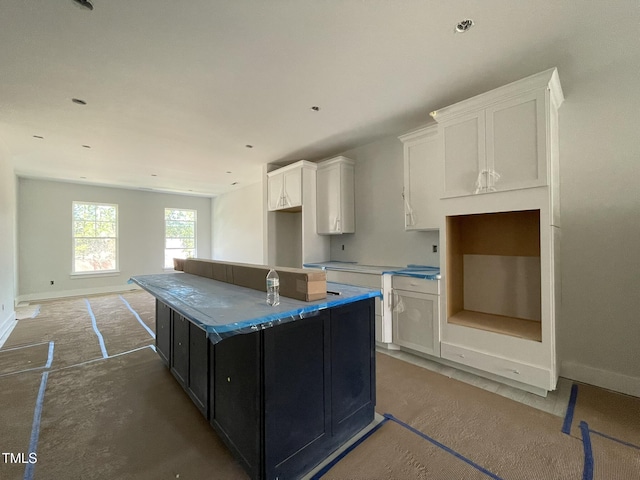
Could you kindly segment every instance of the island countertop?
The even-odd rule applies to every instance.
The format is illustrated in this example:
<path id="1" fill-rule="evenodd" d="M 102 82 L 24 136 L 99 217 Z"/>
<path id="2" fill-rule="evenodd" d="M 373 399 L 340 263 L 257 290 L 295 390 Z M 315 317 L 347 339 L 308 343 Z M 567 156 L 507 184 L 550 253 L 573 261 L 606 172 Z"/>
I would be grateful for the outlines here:
<path id="1" fill-rule="evenodd" d="M 174 273 L 132 276 L 131 280 L 207 332 L 208 337 L 214 344 L 225 338 L 238 334 L 251 332 L 316 315 L 319 311 L 369 298 L 382 296 L 380 291 L 348 285 L 327 282 L 327 299 L 307 302 L 280 296 L 280 304 L 276 306 L 267 306 L 265 292 L 251 289 L 190 274 Z"/>

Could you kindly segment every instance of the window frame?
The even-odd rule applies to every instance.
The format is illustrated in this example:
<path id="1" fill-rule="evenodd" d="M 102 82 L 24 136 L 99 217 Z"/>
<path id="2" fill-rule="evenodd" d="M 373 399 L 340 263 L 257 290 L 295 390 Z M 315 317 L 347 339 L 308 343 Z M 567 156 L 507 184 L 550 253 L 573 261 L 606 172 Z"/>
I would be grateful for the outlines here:
<path id="1" fill-rule="evenodd" d="M 119 208 L 118 204 L 102 202 L 78 201 L 72 201 L 71 224 L 72 242 L 71 246 L 72 254 L 72 262 L 71 277 L 102 276 L 110 276 L 120 273 L 119 268 Z M 115 210 L 115 220 L 114 224 L 115 237 L 76 237 L 75 228 L 76 217 L 74 213 L 76 205 L 93 205 L 107 207 L 113 207 Z M 107 238 L 113 238 L 115 242 L 115 264 L 113 269 L 109 269 L 85 271 L 76 271 L 76 240 L 80 238 L 100 239 Z"/>
<path id="2" fill-rule="evenodd" d="M 193 257 L 185 257 L 188 258 L 193 258 L 197 257 L 197 233 L 198 213 L 197 209 L 187 208 L 164 207 L 164 237 L 163 262 L 162 262 L 164 270 L 173 270 L 174 268 L 173 262 L 169 267 L 165 263 L 166 255 L 168 250 L 182 250 L 178 248 L 167 248 L 167 238 L 179 238 L 177 237 L 167 237 L 167 211 L 176 211 L 193 212 L 194 217 L 193 224 L 193 237 L 179 237 L 193 240 Z M 180 257 L 171 257 L 175 259 Z"/>

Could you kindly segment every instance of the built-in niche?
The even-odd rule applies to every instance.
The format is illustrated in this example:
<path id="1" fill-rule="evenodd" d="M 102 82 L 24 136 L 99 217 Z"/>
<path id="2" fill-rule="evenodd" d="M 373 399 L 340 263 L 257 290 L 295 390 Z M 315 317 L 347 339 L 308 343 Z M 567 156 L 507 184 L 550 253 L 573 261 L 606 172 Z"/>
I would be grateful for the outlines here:
<path id="1" fill-rule="evenodd" d="M 446 218 L 447 240 L 446 266 L 447 306 L 447 323 L 495 332 L 541 342 L 541 274 L 540 251 L 540 210 L 526 210 L 494 213 L 451 216 Z"/>

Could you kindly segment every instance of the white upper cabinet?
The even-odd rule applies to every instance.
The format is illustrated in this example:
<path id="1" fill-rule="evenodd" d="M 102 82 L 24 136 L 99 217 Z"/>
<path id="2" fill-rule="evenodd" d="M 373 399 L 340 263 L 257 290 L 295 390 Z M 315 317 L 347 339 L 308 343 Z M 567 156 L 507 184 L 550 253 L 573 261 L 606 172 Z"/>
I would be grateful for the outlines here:
<path id="1" fill-rule="evenodd" d="M 268 173 L 268 210 L 272 211 L 297 208 L 302 206 L 302 170 L 307 164 L 315 166 L 309 162 L 301 161 Z"/>
<path id="2" fill-rule="evenodd" d="M 350 233 L 355 233 L 355 222 L 354 161 L 345 157 L 340 156 L 317 164 L 317 174 L 316 178 L 317 192 L 317 233 L 323 235 Z"/>
<path id="3" fill-rule="evenodd" d="M 564 100 L 556 69 L 552 69 L 431 113 L 440 126 L 443 166 L 443 198 L 536 187 L 549 185 L 552 167 L 550 162 L 554 139 L 552 115 Z"/>
<path id="4" fill-rule="evenodd" d="M 408 133 L 399 137 L 404 145 L 404 187 L 403 191 L 405 222 L 405 230 L 435 230 L 439 228 L 440 215 L 439 206 L 440 191 L 438 170 L 440 161 L 438 153 L 439 149 L 438 125 L 432 125 Z"/>

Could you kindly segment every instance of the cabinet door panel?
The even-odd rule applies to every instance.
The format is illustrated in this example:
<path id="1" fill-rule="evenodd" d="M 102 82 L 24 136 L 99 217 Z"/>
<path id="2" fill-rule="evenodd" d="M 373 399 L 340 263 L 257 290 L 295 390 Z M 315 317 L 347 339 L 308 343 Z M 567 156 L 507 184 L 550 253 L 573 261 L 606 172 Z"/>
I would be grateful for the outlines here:
<path id="1" fill-rule="evenodd" d="M 284 173 L 284 185 L 285 206 L 288 207 L 302 206 L 302 179 L 301 168 L 297 168 L 294 170 Z"/>
<path id="2" fill-rule="evenodd" d="M 338 164 L 332 168 L 322 168 L 317 171 L 317 222 L 318 234 L 328 234 L 341 233 L 340 223 L 341 219 L 340 188 L 340 168 Z"/>
<path id="3" fill-rule="evenodd" d="M 308 454 L 330 440 L 331 433 L 330 416 L 330 365 L 325 354 L 329 339 L 328 311 L 324 311 L 321 315 L 298 322 L 294 322 L 264 331 L 265 411 L 269 413 L 265 417 L 265 452 L 266 466 L 276 465 L 273 471 L 267 469 L 266 478 L 286 478 L 293 477 L 309 459 Z"/>
<path id="4" fill-rule="evenodd" d="M 444 170 L 444 197 L 452 196 L 469 195 L 475 193 L 477 183 L 480 174 L 486 167 L 484 112 L 478 112 L 453 121 L 443 126 Z"/>
<path id="5" fill-rule="evenodd" d="M 165 304 L 156 299 L 156 350 L 165 364 L 170 365 L 171 337 L 171 309 Z"/>
<path id="6" fill-rule="evenodd" d="M 437 336 L 438 318 L 437 312 L 438 296 L 433 295 L 394 290 L 393 331 L 393 343 L 425 353 L 438 356 L 436 344 L 439 340 Z"/>
<path id="7" fill-rule="evenodd" d="M 174 312 L 173 319 L 173 338 L 172 342 L 171 371 L 185 387 L 188 385 L 189 361 L 189 326 L 190 322 L 181 315 Z"/>
<path id="8" fill-rule="evenodd" d="M 535 92 L 526 96 L 499 103 L 486 110 L 487 134 L 487 158 L 488 168 L 494 170 L 500 177 L 493 177 L 493 187 L 497 190 L 505 190 L 538 186 L 547 184 L 546 160 L 546 135 L 544 117 L 544 94 Z"/>
<path id="9" fill-rule="evenodd" d="M 375 405 L 375 353 L 374 344 L 375 328 L 374 324 L 375 318 L 373 298 L 347 306 L 331 309 L 331 350 L 332 374 L 332 423 L 334 435 L 338 432 L 349 432 L 349 424 L 358 424 L 361 416 L 367 416 L 368 412 L 372 413 Z M 353 339 L 362 339 L 356 343 Z"/>
<path id="10" fill-rule="evenodd" d="M 283 207 L 282 200 L 284 192 L 283 190 L 284 186 L 284 178 L 283 174 L 275 174 L 268 177 L 268 209 L 271 211 L 276 210 Z"/>
<path id="11" fill-rule="evenodd" d="M 206 336 L 206 332 L 189 321 L 190 328 L 189 351 L 190 366 L 189 371 L 189 391 L 193 400 L 204 415 L 208 417 L 208 340 Z"/>

